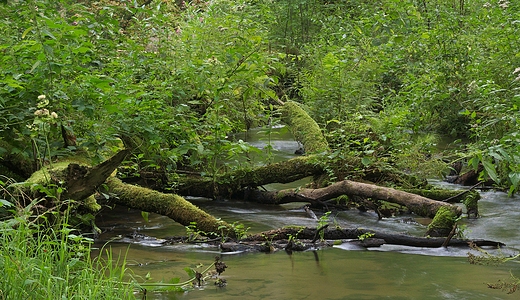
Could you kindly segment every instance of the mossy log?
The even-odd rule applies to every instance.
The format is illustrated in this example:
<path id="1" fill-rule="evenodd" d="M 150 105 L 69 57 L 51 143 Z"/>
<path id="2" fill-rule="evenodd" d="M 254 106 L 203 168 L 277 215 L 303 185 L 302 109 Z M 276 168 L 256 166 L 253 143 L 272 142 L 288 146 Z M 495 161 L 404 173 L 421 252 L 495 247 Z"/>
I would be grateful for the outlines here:
<path id="1" fill-rule="evenodd" d="M 472 190 L 452 190 L 433 188 L 431 189 L 405 189 L 404 191 L 420 195 L 434 200 L 441 201 L 449 203 L 463 203 L 466 207 L 468 218 L 477 218 L 479 215 L 478 202 L 481 198 L 480 194 L 476 191 Z"/>
<path id="2" fill-rule="evenodd" d="M 109 177 L 131 151 L 129 150 L 121 150 L 109 159 L 102 163 L 93 167 L 72 159 L 53 164 L 36 172 L 26 181 L 30 184 L 57 184 L 62 181 L 66 191 L 61 195 L 60 199 L 73 199 L 81 202 L 89 209 L 95 211 L 101 207 L 94 200 L 93 195 L 98 187 L 105 182 L 111 190 L 118 197 L 113 197 L 113 202 L 132 208 L 164 215 L 183 225 L 187 226 L 196 221 L 198 229 L 206 232 L 221 233 L 234 238 L 234 231 L 230 230 L 230 226 L 224 222 L 218 220 L 195 206 L 180 196 L 171 194 L 165 194 L 145 188 L 126 184 L 114 177 Z"/>
<path id="3" fill-rule="evenodd" d="M 448 236 L 452 230 L 456 223 L 457 218 L 461 214 L 458 214 L 448 207 L 444 206 L 445 207 L 440 207 L 438 211 L 434 217 L 432 221 L 428 226 L 428 230 L 426 235 L 431 236 L 439 237 L 440 236 Z"/>
<path id="4" fill-rule="evenodd" d="M 243 169 L 218 176 L 214 182 L 212 178 L 207 177 L 193 176 L 181 177 L 176 184 L 175 194 L 212 198 L 224 197 L 230 199 L 241 199 L 247 196 L 250 190 L 263 185 L 274 183 L 289 183 L 309 176 L 318 177 L 323 176 L 326 172 L 324 166 L 328 164 L 327 157 L 318 155 L 299 156 L 289 160 L 264 166 L 248 169 Z M 360 159 L 356 157 L 350 157 L 342 160 L 330 163 L 344 166 L 348 166 L 352 173 L 356 173 L 360 181 L 381 182 L 389 182 L 410 188 L 415 187 L 422 187 L 426 186 L 427 182 L 410 175 L 405 174 L 396 170 L 385 168 L 378 168 L 377 164 L 367 167 L 363 166 Z M 359 174 L 359 168 L 364 168 L 365 172 Z M 340 174 L 340 177 L 344 177 L 348 174 Z M 321 184 L 315 182 L 316 187 Z"/>
<path id="5" fill-rule="evenodd" d="M 181 195 L 187 195 L 211 198 L 224 197 L 231 198 L 241 193 L 245 188 L 256 187 L 272 183 L 288 183 L 310 176 L 322 173 L 322 167 L 317 164 L 315 159 L 311 156 L 302 156 L 281 162 L 251 169 L 244 169 L 237 171 L 227 173 L 217 177 L 216 182 L 209 178 L 205 178 L 192 176 L 180 179 L 175 192 Z"/>
<path id="6" fill-rule="evenodd" d="M 358 196 L 386 201 L 404 206 L 414 213 L 421 216 L 433 218 L 441 207 L 446 207 L 456 215 L 460 215 L 462 212 L 460 208 L 445 202 L 437 201 L 418 195 L 390 188 L 364 183 L 347 180 L 343 180 L 324 188 L 316 189 L 301 188 L 297 189 L 289 189 L 277 191 L 252 191 L 248 200 L 269 204 L 279 204 L 304 201 L 314 203 L 318 203 L 344 195 L 351 196 Z"/>
<path id="7" fill-rule="evenodd" d="M 318 153 L 328 151 L 329 149 L 328 143 L 323 135 L 319 126 L 300 106 L 297 102 L 291 101 L 287 101 L 280 109 L 282 116 L 282 121 L 287 124 L 296 139 L 302 143 L 306 153 Z"/>
<path id="8" fill-rule="evenodd" d="M 447 239 L 436 237 L 417 237 L 408 235 L 380 232 L 366 229 L 352 228 L 327 228 L 324 232 L 324 240 L 336 240 L 357 239 L 364 235 L 370 235 L 371 239 L 384 240 L 384 244 L 398 245 L 416 247 L 437 248 L 442 246 Z M 297 240 L 314 240 L 318 232 L 316 228 L 302 227 L 291 227 L 272 230 L 252 235 L 246 238 L 241 240 L 241 244 L 247 244 L 253 242 L 264 242 L 268 241 L 272 242 L 280 240 L 286 240 L 296 237 Z M 454 238 L 449 240 L 448 246 L 463 247 L 469 247 L 470 243 L 480 247 L 486 246 L 497 247 L 502 247 L 506 245 L 502 243 L 494 241 L 478 239 L 458 239 Z"/>
<path id="9" fill-rule="evenodd" d="M 36 185 L 48 186 L 53 185 L 61 187 L 64 191 L 61 195 L 57 195 L 61 199 L 69 199 L 76 200 L 86 208 L 92 211 L 96 211 L 100 209 L 93 196 L 97 188 L 109 177 L 125 158 L 129 154 L 129 150 L 121 150 L 109 159 L 99 165 L 92 167 L 82 161 L 85 161 L 79 157 L 75 158 L 73 157 L 66 160 L 48 165 L 33 173 L 25 182 L 29 189 Z M 35 192 L 27 190 L 31 195 L 39 197 Z M 49 202 L 49 205 L 56 205 L 60 203 Z"/>
<path id="10" fill-rule="evenodd" d="M 64 197 L 69 199 L 82 200 L 92 195 L 96 190 L 114 171 L 117 168 L 130 152 L 127 148 L 118 152 L 110 158 L 102 163 L 90 168 L 81 167 L 79 164 L 69 164 L 66 171 L 66 180 L 67 188 Z"/>
<path id="11" fill-rule="evenodd" d="M 123 183 L 119 178 L 111 177 L 106 182 L 111 192 L 117 195 L 112 201 L 117 204 L 124 205 L 131 208 L 159 214 L 166 216 L 187 227 L 192 222 L 196 222 L 197 229 L 209 233 L 221 233 L 226 236 L 233 237 L 235 233 L 227 223 L 217 219 L 186 200 L 182 197 L 174 194 L 166 194 L 146 188 Z"/>

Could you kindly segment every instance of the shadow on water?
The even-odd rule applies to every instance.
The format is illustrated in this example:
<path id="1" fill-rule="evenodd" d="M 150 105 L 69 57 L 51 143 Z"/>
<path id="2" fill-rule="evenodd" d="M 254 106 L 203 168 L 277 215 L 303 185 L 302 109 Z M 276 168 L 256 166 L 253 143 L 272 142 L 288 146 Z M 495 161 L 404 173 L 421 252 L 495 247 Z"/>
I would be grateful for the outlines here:
<path id="1" fill-rule="evenodd" d="M 203 244 L 194 245 L 190 244 L 162 246 L 160 239 L 177 235 L 185 235 L 187 229 L 164 216 L 150 214 L 149 222 L 145 222 L 139 211 L 118 207 L 97 216 L 97 225 L 107 230 L 96 243 L 100 248 L 106 241 L 136 232 L 158 238 L 136 242 L 131 239 L 118 239 L 108 244 L 115 254 L 126 253 L 130 268 L 137 277 L 150 273 L 153 281 L 168 280 L 174 277 L 181 277 L 181 281 L 188 278 L 183 269 L 201 264 L 208 265 L 213 262 L 215 255 L 221 255 L 229 268 L 222 274 L 229 284 L 224 289 L 209 285 L 187 293 L 167 293 L 149 294 L 147 299 L 514 299 L 518 294 L 508 295 L 504 291 L 489 289 L 486 283 L 495 283 L 499 280 L 508 281 L 511 272 L 520 276 L 517 263 L 512 262 L 498 266 L 470 265 L 467 260 L 468 249 L 454 248 L 441 248 L 429 249 L 387 245 L 369 250 L 362 249 L 345 244 L 326 249 L 289 254 L 282 251 L 270 254 L 221 254 L 219 250 Z M 304 203 L 294 203 L 278 206 L 268 206 L 251 203 L 224 201 L 210 201 L 206 199 L 190 198 L 189 200 L 215 216 L 231 222 L 240 221 L 254 233 L 289 225 L 316 226 L 316 221 L 308 217 L 302 207 Z M 508 198 L 504 193 L 483 192 L 479 207 L 482 218 L 463 221 L 465 237 L 503 241 L 508 247 L 502 250 L 507 255 L 517 253 L 520 248 L 520 233 L 517 229 L 517 222 L 520 218 L 520 208 L 518 198 Z M 418 219 L 411 215 L 379 220 L 374 213 L 361 213 L 357 211 L 346 211 L 335 214 L 332 222 L 343 227 L 357 227 L 392 232 L 398 232 L 421 236 L 426 232 L 426 226 Z M 289 153 L 297 144 L 278 147 Z M 442 182 L 434 181 L 435 184 L 451 187 Z M 295 142 L 278 140 L 281 144 Z M 304 185 L 303 181 L 292 186 Z"/>

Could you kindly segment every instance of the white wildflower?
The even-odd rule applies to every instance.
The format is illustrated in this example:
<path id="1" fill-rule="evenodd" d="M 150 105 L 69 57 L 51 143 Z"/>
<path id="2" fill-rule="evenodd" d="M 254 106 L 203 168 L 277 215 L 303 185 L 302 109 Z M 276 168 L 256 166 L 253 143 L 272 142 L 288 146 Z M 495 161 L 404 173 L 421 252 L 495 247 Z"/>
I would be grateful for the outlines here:
<path id="1" fill-rule="evenodd" d="M 519 72 L 520 72 L 520 67 L 519 67 L 515 68 L 515 70 L 513 72 L 513 74 L 515 74 Z"/>
<path id="2" fill-rule="evenodd" d="M 499 6 L 500 7 L 504 9 L 509 7 L 509 1 L 501 0 L 499 0 L 498 4 Z"/>
<path id="3" fill-rule="evenodd" d="M 468 93 L 472 93 L 473 92 L 477 89 L 478 89 L 478 85 L 476 81 L 474 80 L 468 85 L 467 89 Z"/>
<path id="4" fill-rule="evenodd" d="M 39 95 L 38 98 L 38 100 L 42 100 L 46 99 L 46 96 L 42 94 L 43 95 Z"/>
<path id="5" fill-rule="evenodd" d="M 492 5 L 488 2 L 484 4 L 483 7 L 486 8 L 490 8 Z"/>
<path id="6" fill-rule="evenodd" d="M 50 115 L 51 118 L 53 119 L 57 119 L 58 117 L 57 113 L 56 112 L 52 112 Z"/>

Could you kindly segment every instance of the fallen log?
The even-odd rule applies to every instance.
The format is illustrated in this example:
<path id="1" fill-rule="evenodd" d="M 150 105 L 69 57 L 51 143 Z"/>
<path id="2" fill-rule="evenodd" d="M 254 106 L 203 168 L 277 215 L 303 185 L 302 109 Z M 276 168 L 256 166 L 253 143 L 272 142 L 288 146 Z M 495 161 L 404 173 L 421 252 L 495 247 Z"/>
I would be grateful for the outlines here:
<path id="1" fill-rule="evenodd" d="M 201 240 L 192 240 L 187 237 L 168 237 L 164 239 L 158 239 L 134 232 L 125 236 L 121 241 L 132 243 L 139 243 L 144 240 L 153 242 L 158 245 L 167 245 L 187 243 L 203 243 L 209 246 L 217 247 L 223 252 L 260 252 L 269 253 L 281 250 L 289 252 L 296 251 L 314 250 L 318 248 L 324 248 L 346 243 L 357 248 L 372 248 L 379 247 L 385 244 L 425 248 L 456 247 L 462 248 L 487 247 L 505 247 L 503 243 L 494 241 L 477 239 L 456 239 L 434 238 L 416 237 L 407 235 L 387 233 L 357 228 L 339 228 L 329 229 L 325 231 L 323 240 L 313 240 L 319 229 L 306 227 L 286 227 L 267 231 L 249 236 L 238 241 L 218 238 L 210 239 L 201 236 Z"/>
<path id="2" fill-rule="evenodd" d="M 282 239 L 269 242 L 270 243 L 257 241 L 249 242 L 228 242 L 222 243 L 218 246 L 222 252 L 260 252 L 269 253 L 280 250 L 284 250 L 288 252 L 297 251 L 304 251 L 318 248 L 331 247 L 337 242 L 333 240 L 313 241 L 306 239 L 300 239 L 296 241 Z M 386 243 L 383 239 L 373 238 L 367 238 L 362 240 L 356 239 L 342 241 L 342 243 L 346 243 L 361 248 L 372 248 L 381 246 Z"/>
<path id="3" fill-rule="evenodd" d="M 442 247 L 447 238 L 418 237 L 401 234 L 393 234 L 358 228 L 333 228 L 324 231 L 324 240 L 357 240 L 364 235 L 373 239 L 384 240 L 384 244 L 400 245 L 405 246 L 431 248 L 435 248 Z M 246 238 L 241 240 L 241 244 L 252 242 L 262 242 L 295 239 L 295 237 L 299 240 L 312 240 L 316 234 L 317 228 L 301 227 L 291 227 L 272 230 L 252 235 Z M 446 246 L 463 247 L 469 247 L 471 243 L 480 247 L 484 246 L 499 247 L 506 246 L 503 243 L 494 241 L 478 239 L 463 239 L 451 238 Z"/>
<path id="4" fill-rule="evenodd" d="M 114 171 L 117 168 L 130 152 L 129 148 L 120 151 L 110 158 L 102 163 L 90 168 L 71 163 L 67 167 L 65 174 L 65 181 L 67 186 L 63 197 L 66 199 L 82 200 L 92 195 L 96 190 Z"/>
<path id="5" fill-rule="evenodd" d="M 183 174 L 174 184 L 174 192 L 179 195 L 212 198 L 223 197 L 229 199 L 242 199 L 248 196 L 248 192 L 261 186 L 273 183 L 288 183 L 311 176 L 315 178 L 323 177 L 326 172 L 323 167 L 329 164 L 347 166 L 349 170 L 364 169 L 363 176 L 356 172 L 359 180 L 377 183 L 391 182 L 404 188 L 422 188 L 427 186 L 427 182 L 416 177 L 391 169 L 380 168 L 376 163 L 367 167 L 363 166 L 361 159 L 354 157 L 347 157 L 340 161 L 330 162 L 326 156 L 310 155 L 293 158 L 289 160 L 263 166 L 247 169 L 242 169 L 219 175 L 215 178 L 198 176 L 194 174 Z M 346 169 L 335 175 L 340 179 L 352 175 Z M 315 186 L 319 187 L 320 183 L 314 181 Z M 327 180 L 317 180 L 324 182 L 330 182 Z"/>
<path id="6" fill-rule="evenodd" d="M 25 182 L 25 192 L 35 197 L 48 198 L 46 194 L 32 188 L 36 186 L 57 186 L 63 191 L 60 195 L 57 191 L 54 196 L 57 200 L 47 201 L 43 204 L 49 207 L 61 204 L 55 201 L 60 199 L 64 200 L 71 199 L 82 205 L 90 211 L 98 211 L 100 207 L 93 196 L 99 186 L 109 177 L 125 158 L 129 154 L 130 150 L 125 149 L 120 151 L 107 160 L 100 164 L 93 167 L 89 165 L 80 157 L 67 158 L 66 160 L 48 165 L 33 173 Z"/>
<path id="7" fill-rule="evenodd" d="M 450 203 L 463 203 L 466 207 L 468 218 L 478 218 L 479 214 L 478 206 L 478 202 L 481 198 L 480 193 L 472 189 L 476 186 L 473 186 L 468 189 L 460 191 L 459 190 L 435 189 L 405 189 L 407 192 L 420 195 L 430 199 Z"/>
<path id="8" fill-rule="evenodd" d="M 164 215 L 185 226 L 191 225 L 194 221 L 198 229 L 208 234 L 212 234 L 235 237 L 235 231 L 225 222 L 217 219 L 186 200 L 180 196 L 173 194 L 166 194 L 146 188 L 131 185 L 123 183 L 119 178 L 111 177 L 105 181 L 110 191 L 117 196 L 110 200 L 117 204 L 124 205 L 131 208 Z"/>
<path id="9" fill-rule="evenodd" d="M 293 135 L 296 139 L 302 143 L 305 153 L 318 153 L 330 150 L 327 141 L 323 135 L 319 126 L 305 111 L 297 102 L 291 101 L 287 101 L 280 109 L 282 116 L 282 121 L 287 124 Z"/>
<path id="10" fill-rule="evenodd" d="M 63 200 L 72 199 L 82 204 L 91 211 L 98 211 L 101 207 L 96 201 L 93 195 L 104 182 L 115 196 L 110 199 L 113 203 L 121 204 L 128 207 L 148 212 L 152 212 L 164 215 L 185 226 L 191 225 L 195 221 L 197 229 L 210 234 L 224 235 L 234 237 L 236 233 L 226 222 L 219 220 L 195 206 L 180 196 L 172 194 L 165 194 L 145 188 L 123 183 L 122 181 L 112 176 L 113 172 L 131 151 L 126 149 L 120 151 L 110 158 L 102 163 L 92 167 L 74 158 L 47 166 L 35 172 L 27 181 L 28 185 L 47 185 L 51 184 L 63 186 L 65 191 L 58 198 Z M 48 207 L 60 204 L 50 201 Z"/>
<path id="11" fill-rule="evenodd" d="M 387 201 L 407 207 L 412 212 L 420 216 L 433 218 L 436 214 L 440 207 L 447 207 L 451 210 L 458 216 L 462 213 L 460 208 L 451 204 L 434 200 L 418 195 L 390 188 L 364 183 L 347 180 L 343 180 L 324 188 L 314 189 L 303 188 L 297 189 L 289 189 L 277 191 L 261 191 L 255 190 L 250 192 L 249 196 L 245 201 L 252 201 L 267 204 L 282 204 L 292 202 L 299 202 L 304 201 L 312 203 L 322 203 L 327 200 L 339 197 L 343 195 L 352 196 L 358 196 Z"/>

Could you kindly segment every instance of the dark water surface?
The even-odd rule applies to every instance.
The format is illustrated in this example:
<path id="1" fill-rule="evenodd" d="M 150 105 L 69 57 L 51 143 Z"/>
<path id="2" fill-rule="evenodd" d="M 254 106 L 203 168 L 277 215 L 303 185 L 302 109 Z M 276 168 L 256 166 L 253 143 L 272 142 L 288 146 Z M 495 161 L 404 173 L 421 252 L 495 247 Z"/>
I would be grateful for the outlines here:
<path id="1" fill-rule="evenodd" d="M 148 294 L 148 299 L 476 299 L 520 299 L 520 291 L 510 295 L 503 291 L 488 288 L 486 283 L 495 283 L 500 280 L 509 281 L 511 272 L 520 277 L 520 267 L 515 261 L 498 266 L 482 266 L 469 264 L 467 258 L 468 249 L 448 248 L 428 249 L 386 245 L 371 250 L 359 249 L 345 244 L 326 249 L 289 254 L 282 251 L 270 254 L 222 254 L 216 249 L 202 245 L 163 246 L 155 240 L 135 242 L 129 239 L 120 239 L 108 244 L 114 253 L 126 253 L 131 271 L 137 276 L 151 275 L 153 281 L 168 280 L 173 277 L 180 277 L 181 281 L 189 279 L 183 269 L 201 264 L 210 265 L 216 255 L 221 255 L 228 267 L 222 276 L 229 284 L 223 288 L 218 288 L 210 284 L 187 293 L 174 293 Z M 482 218 L 462 221 L 465 226 L 464 234 L 469 238 L 480 238 L 504 242 L 508 246 L 500 251 L 489 249 L 493 253 L 516 254 L 520 248 L 520 233 L 518 229 L 520 218 L 519 198 L 508 198 L 504 193 L 484 192 L 479 207 Z M 240 221 L 250 228 L 252 233 L 289 225 L 316 226 L 316 221 L 308 217 L 301 208 L 302 202 L 279 206 L 261 206 L 256 204 L 224 201 L 217 202 L 194 198 L 189 200 L 217 217 L 229 222 Z M 113 211 L 105 212 L 98 217 L 97 224 L 103 228 L 110 228 L 109 232 L 101 235 L 97 247 L 114 237 L 126 235 L 135 231 L 158 238 L 186 234 L 185 228 L 166 217 L 150 213 L 149 222 L 145 222 L 140 212 L 118 207 Z M 355 227 L 392 232 L 401 232 L 421 236 L 427 231 L 423 221 L 411 215 L 379 220 L 374 213 L 361 213 L 357 211 L 347 211 L 334 215 L 334 222 L 343 227 Z M 279 141 L 277 147 L 288 156 L 298 145 L 294 142 L 283 143 Z M 304 181 L 291 186 L 304 185 Z M 445 185 L 441 181 L 434 184 Z"/>

